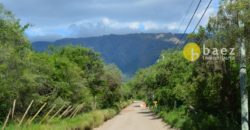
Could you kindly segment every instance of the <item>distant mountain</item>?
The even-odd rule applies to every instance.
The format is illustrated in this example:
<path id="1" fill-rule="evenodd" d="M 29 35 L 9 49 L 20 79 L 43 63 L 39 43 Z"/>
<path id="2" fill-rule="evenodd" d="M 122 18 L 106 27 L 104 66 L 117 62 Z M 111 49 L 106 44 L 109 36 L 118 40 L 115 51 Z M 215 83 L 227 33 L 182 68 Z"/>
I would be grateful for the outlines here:
<path id="1" fill-rule="evenodd" d="M 93 49 L 101 54 L 105 62 L 110 63 L 114 63 L 122 70 L 124 74 L 131 76 L 135 73 L 138 69 L 147 67 L 155 63 L 159 56 L 162 50 L 166 49 L 175 48 L 181 34 L 163 33 L 151 34 L 153 33 L 141 33 L 137 34 L 117 35 L 108 35 L 96 37 L 78 38 L 68 38 L 62 39 L 52 42 L 40 41 L 32 43 L 33 49 L 37 51 L 45 51 L 48 47 L 50 45 L 58 46 L 62 46 L 70 44 L 75 45 L 81 45 Z"/>

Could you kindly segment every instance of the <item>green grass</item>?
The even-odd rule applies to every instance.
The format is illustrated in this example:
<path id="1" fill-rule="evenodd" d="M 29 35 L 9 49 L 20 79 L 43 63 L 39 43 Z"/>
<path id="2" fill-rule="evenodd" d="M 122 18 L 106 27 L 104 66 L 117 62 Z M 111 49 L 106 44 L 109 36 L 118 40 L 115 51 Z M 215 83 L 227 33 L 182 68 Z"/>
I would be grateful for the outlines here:
<path id="1" fill-rule="evenodd" d="M 99 110 L 93 111 L 89 113 L 79 115 L 74 118 L 56 119 L 46 124 L 34 124 L 28 125 L 26 124 L 20 127 L 19 128 L 16 124 L 8 126 L 9 127 L 5 129 L 8 130 L 49 130 L 60 130 L 75 129 L 79 129 L 83 130 L 87 129 L 91 129 L 100 125 L 105 121 L 111 118 L 117 114 L 117 111 L 114 109 L 106 109 L 104 110 Z"/>
<path id="2" fill-rule="evenodd" d="M 185 107 L 182 106 L 182 107 L 176 109 L 168 110 L 161 109 L 157 109 L 153 110 L 163 119 L 163 121 L 175 128 L 178 128 L 182 130 L 225 130 L 233 130 L 240 129 L 238 124 L 228 119 L 223 119 L 210 114 L 205 113 L 201 112 L 193 113 L 189 113 L 187 112 Z"/>
<path id="3" fill-rule="evenodd" d="M 177 128 L 181 128 L 188 119 L 188 118 L 185 113 L 184 108 L 180 108 L 170 111 L 160 111 L 158 114 L 159 116 L 163 118 L 163 120 L 169 124 L 173 127 Z"/>
<path id="4" fill-rule="evenodd" d="M 8 130 L 67 130 L 71 129 L 82 130 L 89 130 L 99 126 L 109 119 L 110 119 L 116 115 L 120 110 L 126 106 L 131 103 L 130 101 L 128 102 L 123 102 L 118 105 L 114 108 L 107 109 L 101 110 L 96 110 L 88 113 L 84 113 L 77 116 L 73 118 L 69 118 L 61 119 L 56 118 L 49 122 L 45 124 L 38 124 L 34 123 L 29 125 L 25 124 L 19 127 L 18 126 L 17 124 L 11 124 L 5 129 Z"/>

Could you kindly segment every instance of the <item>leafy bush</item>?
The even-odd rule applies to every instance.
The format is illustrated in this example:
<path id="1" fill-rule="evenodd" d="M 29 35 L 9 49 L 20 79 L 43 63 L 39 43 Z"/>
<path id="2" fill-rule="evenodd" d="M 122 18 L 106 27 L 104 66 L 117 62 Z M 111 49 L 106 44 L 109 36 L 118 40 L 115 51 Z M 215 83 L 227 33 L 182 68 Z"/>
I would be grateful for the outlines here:
<path id="1" fill-rule="evenodd" d="M 1 124 L 16 98 L 15 120 L 19 120 L 20 116 L 24 113 L 31 101 L 34 100 L 32 107 L 28 113 L 27 117 L 33 116 L 44 103 L 47 103 L 46 108 L 41 113 L 43 114 L 54 105 L 60 107 L 63 105 L 70 105 L 75 106 L 82 103 L 84 106 L 82 112 L 87 112 L 92 110 L 113 107 L 115 103 L 123 100 L 126 95 L 122 94 L 121 90 L 122 86 L 121 72 L 115 65 L 106 65 L 103 61 L 99 54 L 91 49 L 79 46 L 68 46 L 61 48 L 52 48 L 46 52 L 36 52 L 31 49 L 31 44 L 24 35 L 24 31 L 29 25 L 21 26 L 19 20 L 15 19 L 11 12 L 4 9 L 4 7 L 0 4 L 0 84 L 0 122 Z"/>
<path id="2" fill-rule="evenodd" d="M 210 17 L 207 27 L 200 27 L 197 33 L 192 33 L 187 37 L 189 41 L 194 42 L 201 46 L 206 45 L 206 47 L 219 49 L 224 48 L 235 48 L 235 59 L 206 60 L 202 57 L 194 63 L 191 63 L 184 59 L 180 50 L 168 50 L 162 53 L 157 63 L 149 67 L 139 71 L 128 85 L 132 86 L 133 95 L 140 97 L 148 102 L 148 105 L 153 105 L 153 101 L 158 101 L 158 107 L 161 108 L 155 111 L 161 114 L 165 121 L 176 127 L 184 129 L 205 130 L 214 129 L 212 130 L 223 129 L 240 129 L 241 120 L 240 105 L 240 95 L 239 72 L 240 65 L 238 61 L 240 56 L 238 39 L 243 38 L 246 44 L 246 50 L 250 50 L 250 38 L 247 32 L 249 27 L 249 11 L 245 5 L 249 5 L 249 1 L 239 1 L 231 2 L 228 0 L 223 0 L 220 4 L 219 10 L 216 16 Z M 248 76 L 249 80 L 249 68 L 250 58 L 246 56 L 246 61 Z M 244 29 L 239 27 L 237 23 L 240 19 L 245 25 Z M 236 13 L 240 11 L 245 13 L 239 17 L 236 17 Z M 185 114 L 183 114 L 182 108 L 186 106 Z M 250 55 L 250 51 L 246 51 L 246 55 Z"/>

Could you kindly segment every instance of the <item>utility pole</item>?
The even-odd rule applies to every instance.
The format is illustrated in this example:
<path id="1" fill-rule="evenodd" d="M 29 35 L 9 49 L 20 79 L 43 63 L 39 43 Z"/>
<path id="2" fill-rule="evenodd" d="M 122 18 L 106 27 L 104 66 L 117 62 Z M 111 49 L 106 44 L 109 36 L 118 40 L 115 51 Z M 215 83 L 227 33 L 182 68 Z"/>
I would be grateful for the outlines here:
<path id="1" fill-rule="evenodd" d="M 245 40 L 243 36 L 243 38 L 239 36 L 238 39 L 239 44 L 240 42 L 240 83 L 241 101 L 241 129 L 244 130 L 249 130 L 249 126 L 248 123 L 249 119 L 248 114 L 248 100 L 247 83 L 247 79 L 246 62 L 246 53 Z M 239 28 L 244 28 L 244 23 L 240 20 L 238 20 Z M 241 17 L 244 14 L 243 9 L 240 12 Z M 241 0 L 237 0 L 239 1 Z"/>
<path id="2" fill-rule="evenodd" d="M 240 45 L 241 63 L 240 64 L 240 83 L 241 99 L 241 118 L 242 126 L 242 130 L 249 130 L 249 126 L 248 123 L 249 119 L 248 114 L 248 99 L 247 82 L 247 76 L 245 60 L 246 51 L 245 44 L 245 40 L 243 39 L 239 41 L 241 42 Z"/>

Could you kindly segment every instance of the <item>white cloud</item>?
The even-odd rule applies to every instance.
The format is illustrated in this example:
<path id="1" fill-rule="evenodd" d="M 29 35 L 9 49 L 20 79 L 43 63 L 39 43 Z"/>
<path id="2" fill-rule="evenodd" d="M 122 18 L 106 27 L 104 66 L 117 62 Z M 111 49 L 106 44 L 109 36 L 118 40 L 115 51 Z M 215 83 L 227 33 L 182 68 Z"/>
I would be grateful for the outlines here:
<path id="1" fill-rule="evenodd" d="M 172 22 L 174 23 L 165 24 L 165 27 L 169 30 L 173 30 L 171 31 L 176 30 L 178 29 L 180 25 L 179 24 L 181 23 Z"/>
<path id="2" fill-rule="evenodd" d="M 134 30 L 138 30 L 140 27 L 140 22 L 132 22 L 128 24 L 128 28 Z"/>
<path id="3" fill-rule="evenodd" d="M 68 37 L 81 37 L 94 36 L 114 33 L 120 34 L 144 32 L 148 33 L 163 32 L 176 32 L 182 19 L 184 14 L 188 17 L 180 28 L 180 34 L 184 30 L 193 12 L 198 1 L 196 1 L 188 15 L 185 11 L 186 10 L 191 1 L 187 0 L 70 0 L 72 1 L 64 0 L 3 0 L 3 3 L 7 9 L 13 11 L 16 16 L 21 19 L 21 23 L 25 24 L 28 23 L 35 25 L 35 26 L 26 31 L 27 35 L 31 38 L 36 37 L 49 37 L 53 36 Z M 214 1 L 203 20 L 202 21 L 201 25 L 205 25 L 209 19 L 209 15 L 217 11 L 218 1 Z M 197 15 L 188 30 L 188 32 L 192 31 L 193 27 L 196 23 L 202 14 L 203 10 L 207 4 L 208 1 L 203 0 Z"/>
<path id="4" fill-rule="evenodd" d="M 157 30 L 163 28 L 164 26 L 160 24 L 158 24 L 154 22 L 150 21 L 147 21 L 143 23 L 145 30 Z"/>
<path id="5" fill-rule="evenodd" d="M 38 37 L 43 38 L 47 36 L 45 35 L 50 35 L 58 37 L 82 37 L 95 36 L 114 33 L 121 34 L 130 33 L 143 32 L 147 33 L 148 32 L 172 32 L 177 30 L 179 26 L 179 23 L 171 22 L 173 23 L 163 23 L 155 21 L 129 21 L 123 22 L 125 21 L 120 21 L 106 17 L 102 17 L 100 18 L 96 18 L 80 20 L 72 24 L 70 23 L 64 25 L 52 26 L 48 26 L 44 27 L 34 26 L 30 28 L 26 31 L 26 33 L 32 40 L 32 37 L 37 37 L 35 38 L 37 41 Z"/>

